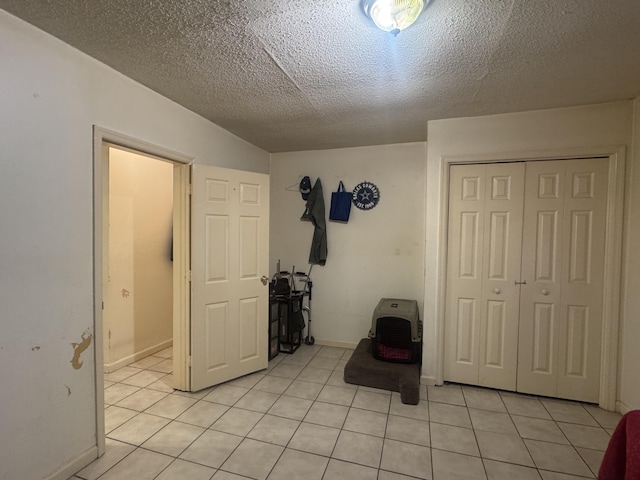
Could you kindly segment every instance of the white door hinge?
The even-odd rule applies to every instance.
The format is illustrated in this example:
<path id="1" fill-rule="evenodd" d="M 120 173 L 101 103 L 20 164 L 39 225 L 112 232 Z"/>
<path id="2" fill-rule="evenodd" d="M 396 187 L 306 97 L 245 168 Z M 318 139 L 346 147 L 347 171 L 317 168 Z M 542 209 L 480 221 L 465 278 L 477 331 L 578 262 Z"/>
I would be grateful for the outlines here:
<path id="1" fill-rule="evenodd" d="M 190 282 L 192 282 L 192 270 L 188 270 L 187 273 L 187 280 Z"/>
<path id="2" fill-rule="evenodd" d="M 188 356 L 187 357 L 187 366 L 190 367 L 192 366 L 192 356 L 190 355 Z"/>
<path id="3" fill-rule="evenodd" d="M 188 195 L 192 195 L 193 191 L 193 188 L 191 183 L 187 184 L 187 193 Z"/>

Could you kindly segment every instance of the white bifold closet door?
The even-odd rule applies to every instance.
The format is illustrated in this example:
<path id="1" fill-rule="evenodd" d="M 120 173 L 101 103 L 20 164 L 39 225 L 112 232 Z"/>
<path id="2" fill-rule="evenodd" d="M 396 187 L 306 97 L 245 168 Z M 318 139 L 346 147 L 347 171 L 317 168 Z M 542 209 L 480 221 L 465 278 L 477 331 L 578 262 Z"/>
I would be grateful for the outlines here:
<path id="1" fill-rule="evenodd" d="M 597 402 L 599 390 L 604 247 L 608 164 L 600 159 L 552 161 L 451 166 L 450 178 L 447 287 L 445 323 L 445 380 L 570 399 Z"/>

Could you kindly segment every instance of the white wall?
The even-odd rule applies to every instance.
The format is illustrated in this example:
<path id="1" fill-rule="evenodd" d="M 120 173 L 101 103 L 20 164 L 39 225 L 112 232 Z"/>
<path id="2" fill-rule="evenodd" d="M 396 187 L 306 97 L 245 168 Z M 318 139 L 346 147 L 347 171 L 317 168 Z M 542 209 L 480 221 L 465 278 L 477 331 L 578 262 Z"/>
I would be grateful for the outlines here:
<path id="1" fill-rule="evenodd" d="M 92 128 L 93 124 L 194 157 L 196 162 L 266 173 L 270 170 L 268 154 L 20 20 L 0 10 L 0 168 L 0 301 L 2 319 L 0 329 L 0 407 L 0 479 L 40 479 L 59 471 L 62 479 L 83 455 L 92 456 L 96 444 L 94 342 L 80 356 L 73 369 L 74 346 L 93 335 L 93 191 Z"/>
<path id="2" fill-rule="evenodd" d="M 626 233 L 626 245 L 623 263 L 625 267 L 623 301 L 622 305 L 623 321 L 621 335 L 621 349 L 620 354 L 621 364 L 619 381 L 620 385 L 619 397 L 623 411 L 640 408 L 640 349 L 637 344 L 640 339 L 640 249 L 638 245 L 640 235 L 640 97 L 634 100 L 633 129 L 633 139 L 627 172 L 626 219 L 625 223 Z"/>
<path id="3" fill-rule="evenodd" d="M 149 157 L 114 148 L 109 148 L 109 245 L 103 247 L 108 259 L 109 270 L 105 275 L 105 305 L 103 316 L 105 372 L 109 372 L 156 352 L 171 345 L 173 330 L 173 265 L 171 260 L 173 199 L 173 164 Z"/>
<path id="4" fill-rule="evenodd" d="M 312 333 L 318 342 L 355 344 L 368 334 L 374 309 L 381 297 L 416 299 L 421 306 L 423 293 L 424 223 L 424 196 L 426 143 L 406 144 L 273 154 L 271 158 L 271 174 L 270 271 L 275 274 L 277 259 L 281 260 L 282 270 L 290 270 L 293 264 L 298 271 L 308 271 L 309 250 L 313 232 L 312 223 L 299 221 L 306 205 L 298 192 L 285 190 L 291 185 L 296 190 L 301 176 L 310 175 L 313 185 L 318 176 L 322 181 L 326 211 L 328 219 L 331 195 L 341 179 L 350 191 L 360 182 L 367 180 L 379 186 L 381 197 L 378 206 L 366 212 L 353 207 L 348 224 L 327 222 L 328 254 L 326 266 L 313 266 Z"/>
<path id="5" fill-rule="evenodd" d="M 532 158 L 548 153 L 560 154 L 567 149 L 581 149 L 587 152 L 591 148 L 610 146 L 629 146 L 631 135 L 631 101 L 607 104 L 470 118 L 451 119 L 428 122 L 429 137 L 428 148 L 426 221 L 427 225 L 425 266 L 428 274 L 425 279 L 425 319 L 429 320 L 425 325 L 425 346 L 423 360 L 423 374 L 433 381 L 436 377 L 436 360 L 441 351 L 435 341 L 437 333 L 435 319 L 439 311 L 438 283 L 439 269 L 438 249 L 442 232 L 439 227 L 441 184 L 441 161 L 443 156 L 463 158 L 469 156 L 491 158 Z"/>

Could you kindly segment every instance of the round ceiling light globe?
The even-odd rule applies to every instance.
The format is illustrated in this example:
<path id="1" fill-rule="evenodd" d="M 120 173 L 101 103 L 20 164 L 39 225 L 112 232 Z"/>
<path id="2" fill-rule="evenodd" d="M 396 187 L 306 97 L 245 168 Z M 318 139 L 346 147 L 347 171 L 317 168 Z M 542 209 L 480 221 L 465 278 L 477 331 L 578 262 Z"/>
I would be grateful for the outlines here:
<path id="1" fill-rule="evenodd" d="M 365 13 L 371 18 L 378 28 L 395 34 L 395 35 L 415 22 L 424 8 L 424 0 L 369 0 L 364 3 Z"/>

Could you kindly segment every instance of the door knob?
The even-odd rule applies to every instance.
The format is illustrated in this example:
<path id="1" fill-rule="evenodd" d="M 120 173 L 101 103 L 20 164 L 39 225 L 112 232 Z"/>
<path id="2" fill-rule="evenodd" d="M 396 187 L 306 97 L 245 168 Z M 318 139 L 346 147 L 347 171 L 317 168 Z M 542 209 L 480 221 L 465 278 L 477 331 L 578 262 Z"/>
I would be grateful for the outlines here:
<path id="1" fill-rule="evenodd" d="M 546 289 L 543 289 L 541 293 L 545 296 L 549 295 L 550 291 Z"/>
<path id="2" fill-rule="evenodd" d="M 269 280 L 268 277 L 263 275 L 260 280 L 261 280 L 262 284 L 266 286 Z"/>
<path id="3" fill-rule="evenodd" d="M 501 289 L 497 288 L 495 288 L 494 291 L 494 293 L 499 295 L 500 293 L 501 295 Z"/>

